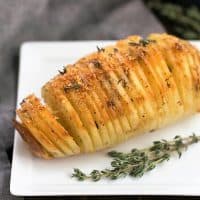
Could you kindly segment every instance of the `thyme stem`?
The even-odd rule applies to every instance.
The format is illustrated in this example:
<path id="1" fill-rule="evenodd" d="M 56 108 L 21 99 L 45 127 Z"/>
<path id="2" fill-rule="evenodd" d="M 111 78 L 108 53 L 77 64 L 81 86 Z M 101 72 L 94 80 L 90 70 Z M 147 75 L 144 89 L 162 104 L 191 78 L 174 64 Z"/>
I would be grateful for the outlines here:
<path id="1" fill-rule="evenodd" d="M 93 181 L 98 181 L 102 178 L 107 178 L 112 180 L 120 178 L 129 175 L 133 177 L 141 177 L 144 173 L 154 169 L 157 165 L 165 161 L 168 161 L 174 153 L 178 153 L 180 159 L 183 151 L 187 149 L 187 147 L 191 145 L 200 141 L 200 136 L 193 135 L 186 137 L 182 138 L 181 136 L 175 136 L 173 140 L 169 141 L 166 140 L 154 141 L 152 146 L 140 150 L 138 149 L 133 149 L 128 153 L 119 152 L 115 151 L 108 152 L 108 154 L 112 159 L 110 168 L 107 168 L 103 170 L 93 170 L 90 174 L 86 174 L 79 169 L 74 169 L 74 173 L 71 175 L 81 181 L 89 179 Z"/>

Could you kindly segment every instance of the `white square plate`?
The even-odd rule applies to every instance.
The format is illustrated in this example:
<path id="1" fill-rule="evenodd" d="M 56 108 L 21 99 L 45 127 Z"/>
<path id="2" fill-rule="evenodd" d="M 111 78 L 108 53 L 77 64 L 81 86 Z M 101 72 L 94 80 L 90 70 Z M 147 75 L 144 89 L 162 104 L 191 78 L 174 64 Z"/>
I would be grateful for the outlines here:
<path id="1" fill-rule="evenodd" d="M 74 168 L 80 168 L 87 172 L 93 169 L 101 169 L 109 166 L 110 160 L 105 154 L 111 149 L 95 153 L 54 160 L 43 160 L 33 157 L 25 144 L 16 132 L 15 137 L 10 189 L 12 194 L 25 196 L 50 195 L 200 195 L 200 145 L 196 144 L 190 147 L 183 155 L 180 160 L 176 157 L 165 163 L 159 166 L 139 179 L 135 179 L 128 177 L 118 180 L 112 181 L 106 180 L 102 180 L 98 182 L 89 182 L 91 181 L 80 182 L 70 177 Z M 41 86 L 56 74 L 58 73 L 58 69 L 62 69 L 62 66 L 75 62 L 79 58 L 90 52 L 95 51 L 97 45 L 101 47 L 113 42 L 111 41 L 90 41 L 86 42 L 29 42 L 22 45 L 21 50 L 17 107 L 22 99 L 28 94 L 33 93 L 40 97 L 40 90 Z M 150 145 L 152 141 L 160 139 L 170 139 L 179 133 L 182 136 L 191 134 L 193 132 L 200 134 L 200 114 L 195 115 L 180 122 L 157 131 L 138 136 L 113 148 L 120 151 L 127 151 L 135 147 L 141 148 Z M 200 42 L 193 43 L 200 48 Z"/>

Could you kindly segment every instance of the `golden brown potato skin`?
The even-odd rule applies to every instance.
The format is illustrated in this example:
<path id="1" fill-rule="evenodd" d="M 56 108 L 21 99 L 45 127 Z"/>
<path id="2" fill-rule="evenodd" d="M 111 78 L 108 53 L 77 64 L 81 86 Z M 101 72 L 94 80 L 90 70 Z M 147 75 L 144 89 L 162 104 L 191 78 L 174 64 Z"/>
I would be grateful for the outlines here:
<path id="1" fill-rule="evenodd" d="M 15 122 L 15 126 L 34 153 L 39 157 L 46 158 L 61 157 L 80 153 L 93 152 L 108 147 L 112 146 L 125 140 L 134 135 L 154 130 L 199 111 L 200 107 L 200 53 L 197 49 L 187 42 L 176 37 L 166 34 L 151 34 L 147 39 L 143 39 L 139 36 L 130 36 L 126 39 L 117 41 L 115 45 L 102 48 L 98 48 L 98 51 L 80 59 L 75 64 L 66 66 L 66 69 L 43 86 L 42 93 L 44 100 L 48 107 L 42 105 L 34 95 L 28 96 L 17 111 L 17 113 L 22 122 Z"/>

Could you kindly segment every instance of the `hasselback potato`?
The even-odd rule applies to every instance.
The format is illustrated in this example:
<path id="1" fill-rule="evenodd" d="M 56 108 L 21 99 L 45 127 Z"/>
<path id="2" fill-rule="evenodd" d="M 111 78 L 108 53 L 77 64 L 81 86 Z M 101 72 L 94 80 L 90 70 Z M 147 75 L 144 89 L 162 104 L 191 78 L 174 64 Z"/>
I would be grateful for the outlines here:
<path id="1" fill-rule="evenodd" d="M 200 109 L 200 52 L 188 42 L 167 34 L 151 34 L 147 39 L 143 39 L 139 36 L 131 36 L 123 40 L 117 41 L 115 45 L 108 46 L 104 48 L 100 48 L 95 52 L 82 58 L 72 65 L 69 65 L 55 77 L 42 87 L 42 97 L 47 105 L 42 105 L 39 99 L 33 95 L 28 96 L 22 101 L 21 106 L 16 112 L 21 121 L 15 121 L 15 127 L 29 146 L 31 151 L 36 155 L 46 159 L 56 157 L 60 157 L 88 152 L 93 152 L 119 143 L 137 134 L 152 131 L 196 112 Z"/>

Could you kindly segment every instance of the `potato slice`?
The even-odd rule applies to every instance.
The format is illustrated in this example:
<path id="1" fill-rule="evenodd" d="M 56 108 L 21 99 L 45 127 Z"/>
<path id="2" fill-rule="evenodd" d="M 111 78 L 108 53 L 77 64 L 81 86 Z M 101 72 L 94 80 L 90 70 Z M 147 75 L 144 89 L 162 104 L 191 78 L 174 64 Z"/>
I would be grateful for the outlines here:
<path id="1" fill-rule="evenodd" d="M 151 45 L 150 48 L 152 49 L 152 53 L 153 55 L 157 55 L 156 57 L 158 58 L 160 67 L 161 73 L 165 82 L 165 87 L 168 92 L 168 100 L 170 112 L 169 115 L 173 115 L 173 119 L 175 120 L 177 119 L 183 114 L 184 110 L 183 104 L 181 102 L 181 98 L 177 88 L 176 82 L 175 81 L 173 75 L 168 67 L 162 54 L 159 50 L 159 48 L 156 43 L 155 45 Z"/>
<path id="2" fill-rule="evenodd" d="M 85 92 L 85 101 L 90 112 L 92 116 L 97 129 L 98 129 L 99 135 L 101 137 L 102 143 L 103 144 L 102 148 L 112 144 L 108 130 L 109 130 L 107 125 L 110 120 L 109 116 L 108 115 L 105 111 L 105 109 L 103 106 L 96 93 L 96 87 L 95 82 L 96 84 L 95 76 L 90 76 L 90 78 L 87 78 L 87 75 L 91 73 L 89 69 L 89 68 L 84 67 L 80 64 L 82 63 L 77 63 L 76 66 L 78 69 L 78 73 L 81 79 L 84 83 L 85 85 L 89 85 L 92 86 L 90 90 L 86 91 Z"/>
<path id="3" fill-rule="evenodd" d="M 91 61 L 90 56 L 87 60 L 87 67 L 88 67 L 90 71 L 95 77 L 95 81 L 93 85 L 95 85 L 95 91 L 97 94 L 102 103 L 102 107 L 107 113 L 111 121 L 109 127 L 108 126 L 109 132 L 109 133 L 112 143 L 117 143 L 123 140 L 124 140 L 124 134 L 122 128 L 123 119 L 118 119 L 119 114 L 119 110 L 116 110 L 114 106 L 111 105 L 111 98 L 109 93 L 108 92 L 109 85 L 107 83 L 108 80 L 104 81 L 104 79 L 101 80 L 101 77 L 104 77 L 104 74 L 102 70 L 100 70 L 94 66 L 94 57 Z"/>
<path id="4" fill-rule="evenodd" d="M 200 54 L 192 45 L 185 41 L 182 41 L 185 46 L 185 47 L 188 51 L 187 50 L 188 57 L 187 55 L 189 65 L 193 80 L 193 85 L 194 101 L 197 103 L 194 105 L 198 106 L 194 109 L 199 109 L 200 100 L 200 96 L 199 92 L 200 88 L 200 67 L 199 69 L 200 63 Z"/>
<path id="5" fill-rule="evenodd" d="M 46 150 L 52 157 L 62 157 L 64 156 L 63 152 L 60 151 L 60 149 L 58 149 L 48 137 L 45 132 L 44 132 L 39 129 L 39 122 L 37 118 L 37 113 L 36 109 L 35 112 L 30 112 L 31 108 L 28 108 L 26 105 L 26 108 L 22 108 L 16 111 L 23 124 L 32 134 L 36 139 Z"/>
<path id="6" fill-rule="evenodd" d="M 62 93 L 57 87 L 56 85 L 52 85 L 49 83 L 44 86 L 42 90 L 42 95 L 46 103 L 53 109 L 55 114 L 60 120 L 60 121 L 65 128 L 66 129 L 70 132 L 70 134 L 81 149 L 81 152 L 89 152 L 94 151 L 94 148 L 90 137 L 86 129 L 82 123 L 77 113 L 67 98 Z"/>
<path id="7" fill-rule="evenodd" d="M 101 70 L 102 72 L 101 76 L 98 77 L 100 82 L 105 90 L 107 91 L 107 96 L 108 94 L 109 99 L 107 103 L 107 106 L 114 110 L 119 118 L 120 121 L 124 132 L 125 133 L 131 130 L 131 128 L 129 120 L 127 118 L 131 113 L 130 107 L 130 103 L 125 100 L 122 96 L 122 90 L 119 90 L 122 88 L 117 87 L 116 79 L 115 81 L 113 75 L 112 70 L 110 70 L 107 62 L 101 57 L 103 56 L 99 56 L 97 57 L 102 66 Z"/>
<path id="8" fill-rule="evenodd" d="M 28 145 L 28 146 L 32 153 L 38 157 L 45 159 L 51 159 L 52 157 L 52 155 L 48 152 L 46 150 L 34 137 L 32 134 L 25 125 L 21 123 L 16 120 L 14 120 L 14 124 L 16 129 L 17 129 L 18 132 L 24 140 Z"/>
<path id="9" fill-rule="evenodd" d="M 66 154 L 71 155 L 78 153 L 80 153 L 80 149 L 73 139 L 69 134 L 57 121 L 55 117 L 50 112 L 47 107 L 42 106 L 39 100 L 39 99 L 34 96 L 30 96 L 29 101 L 33 106 L 37 106 L 38 108 L 38 113 L 40 116 L 41 120 L 43 120 L 46 124 L 47 125 L 50 132 L 51 132 L 51 136 L 53 140 L 55 139 L 58 144 Z"/>
<path id="10" fill-rule="evenodd" d="M 98 79 L 99 77 L 97 73 L 97 76 L 94 72 L 96 72 L 97 69 L 94 68 L 93 64 L 89 63 L 91 64 L 88 64 L 88 68 L 92 74 L 93 73 L 94 73 L 95 79 L 95 83 L 94 81 L 96 95 L 97 95 L 99 99 L 99 103 L 101 111 L 104 110 L 108 117 L 109 121 L 107 125 L 108 133 L 110 138 L 111 144 L 117 143 L 123 139 L 124 138 L 123 133 L 122 127 L 121 125 L 121 121 L 118 119 L 117 112 L 115 112 L 114 108 L 110 106 L 108 106 L 109 102 L 110 102 L 109 97 L 106 90 L 104 90 L 104 86 L 101 84 L 100 83 Z M 90 62 L 89 60 L 88 62 Z"/>
<path id="11" fill-rule="evenodd" d="M 127 93 L 126 87 L 127 88 L 128 86 L 128 82 L 123 82 L 124 80 L 122 77 L 124 73 L 121 69 L 121 73 L 119 73 L 119 69 L 122 68 L 123 68 L 122 63 L 119 62 L 115 57 L 114 53 L 115 51 L 113 47 L 109 47 L 111 48 L 107 48 L 104 52 L 106 52 L 101 54 L 109 65 L 111 69 L 110 75 L 112 80 L 113 80 L 113 83 L 119 92 L 125 103 L 123 106 L 128 106 L 128 107 L 130 111 L 127 111 L 127 115 L 126 115 L 132 130 L 133 130 L 137 127 L 139 122 L 138 119 L 138 115 L 137 110 L 130 97 Z M 115 67 L 117 64 L 118 68 Z"/>
<path id="12" fill-rule="evenodd" d="M 115 52 L 117 58 L 121 64 L 118 65 L 123 66 L 118 68 L 118 75 L 121 76 L 121 84 L 126 86 L 125 88 L 132 102 L 137 110 L 137 112 L 139 117 L 139 123 L 136 122 L 138 119 L 135 119 L 136 127 L 133 130 L 137 129 L 139 126 L 141 130 L 142 129 L 147 126 L 145 125 L 147 124 L 155 128 L 156 124 L 155 126 L 156 121 L 154 115 L 155 109 L 153 110 L 151 103 L 150 98 L 147 99 L 148 94 L 147 96 L 146 91 L 148 90 L 144 90 L 143 87 L 141 80 L 144 77 L 140 77 L 140 76 L 137 72 L 137 66 L 132 60 L 128 60 L 127 56 L 123 53 L 124 49 L 122 48 L 118 48 L 118 51 Z M 148 129 L 150 128 L 151 131 L 151 129 L 149 126 Z"/>
<path id="13" fill-rule="evenodd" d="M 101 138 L 100 136 L 94 120 L 89 109 L 86 104 L 85 101 L 83 101 L 79 99 L 77 99 L 77 96 L 72 93 L 71 94 L 67 94 L 67 97 L 71 103 L 78 114 L 82 122 L 87 129 L 91 139 L 93 143 L 94 148 L 97 150 L 101 149 L 102 147 L 102 143 Z M 86 96 L 82 96 L 83 94 L 82 92 L 81 95 L 83 98 L 87 99 L 87 97 Z M 80 99 L 80 96 L 79 97 Z"/>
<path id="14" fill-rule="evenodd" d="M 22 109 L 27 110 L 31 117 L 33 116 L 33 120 L 35 121 L 35 124 L 39 130 L 43 132 L 45 135 L 60 152 L 62 152 L 61 155 L 63 156 L 68 153 L 72 153 L 68 148 L 67 146 L 63 145 L 63 141 L 59 139 L 58 135 L 53 132 L 52 130 L 44 120 L 43 118 L 40 118 L 40 114 L 39 114 L 41 109 L 44 109 L 44 107 L 38 107 L 38 105 L 32 104 L 31 105 L 30 98 L 31 97 L 30 95 L 28 99 L 27 97 L 25 101 L 21 106 L 22 106 Z M 46 115 L 45 117 L 47 117 Z"/>
<path id="15" fill-rule="evenodd" d="M 156 39 L 161 49 L 162 53 L 165 58 L 168 65 L 172 72 L 174 79 L 179 90 L 180 95 L 184 106 L 185 115 L 188 115 L 191 111 L 191 106 L 193 99 L 191 78 L 191 74 L 188 65 L 187 60 L 186 62 L 184 52 L 182 46 L 180 43 L 172 42 L 173 40 L 172 41 L 167 39 L 164 34 L 161 38 L 157 35 L 151 35 L 151 38 Z"/>

